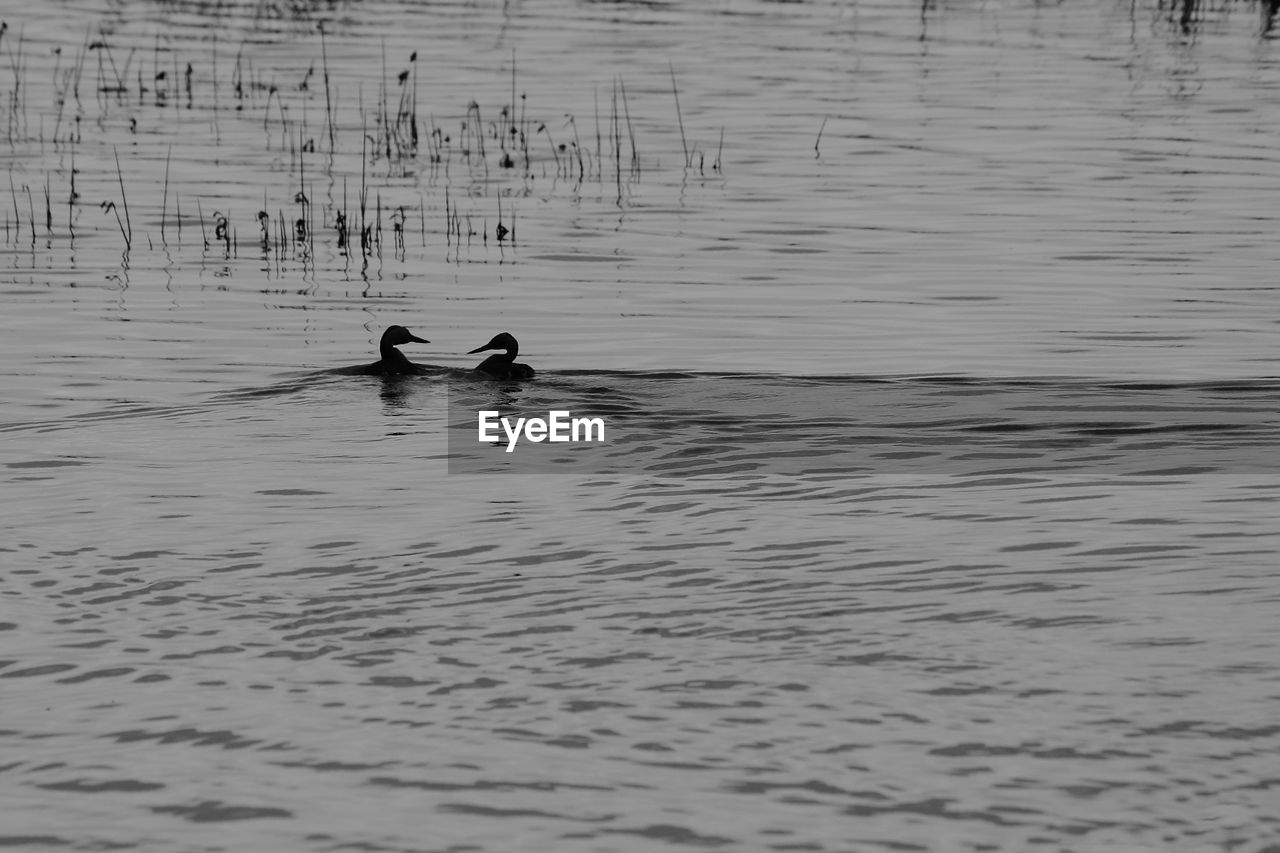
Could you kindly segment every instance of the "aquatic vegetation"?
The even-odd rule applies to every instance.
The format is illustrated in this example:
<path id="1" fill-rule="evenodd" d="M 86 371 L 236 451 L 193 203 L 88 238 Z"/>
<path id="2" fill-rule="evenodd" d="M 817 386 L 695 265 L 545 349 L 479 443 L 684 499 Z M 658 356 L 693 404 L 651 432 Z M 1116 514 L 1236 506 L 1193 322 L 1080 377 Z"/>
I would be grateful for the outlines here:
<path id="1" fill-rule="evenodd" d="M 11 245 L 28 236 L 36 250 L 42 217 L 45 250 L 97 237 L 113 222 L 125 265 L 136 252 L 185 248 L 187 232 L 200 230 L 200 250 L 238 259 L 243 251 L 306 269 L 323 255 L 366 264 L 386 252 L 402 258 L 414 234 L 420 247 L 441 245 L 448 258 L 462 263 L 517 249 L 522 199 L 565 196 L 570 202 L 591 191 L 623 208 L 643 171 L 627 87 L 619 74 L 609 84 L 606 114 L 602 114 L 598 88 L 592 88 L 594 129 L 588 130 L 572 110 L 550 110 L 537 117 L 520 82 L 518 58 L 513 50 L 508 68 L 494 69 L 510 80 L 506 103 L 486 106 L 478 99 L 444 93 L 445 106 L 426 106 L 417 50 L 397 61 L 382 44 L 372 99 L 363 81 L 333 68 L 334 26 L 316 22 L 309 37 L 314 53 L 296 66 L 262 64 L 260 45 L 243 36 L 231 49 L 214 34 L 202 55 L 155 33 L 143 44 L 106 25 L 50 52 L 48 60 L 31 54 L 23 37 L 0 25 L 0 69 L 10 70 L 5 134 L 29 178 L 23 183 L 10 165 L 11 208 L 5 212 L 5 240 Z M 699 151 L 688 146 L 673 65 L 669 66 L 686 171 Z M 238 183 L 253 187 L 256 198 L 238 197 L 234 182 L 216 177 L 222 168 L 235 168 Z M 32 187 L 38 181 L 46 203 L 38 218 Z M 64 198 L 67 218 L 56 223 L 52 209 Z M 51 101 L 42 106 L 30 93 L 46 93 Z M 83 215 L 89 205 L 100 209 L 97 218 Z M 255 235 L 242 246 L 240 234 Z"/>

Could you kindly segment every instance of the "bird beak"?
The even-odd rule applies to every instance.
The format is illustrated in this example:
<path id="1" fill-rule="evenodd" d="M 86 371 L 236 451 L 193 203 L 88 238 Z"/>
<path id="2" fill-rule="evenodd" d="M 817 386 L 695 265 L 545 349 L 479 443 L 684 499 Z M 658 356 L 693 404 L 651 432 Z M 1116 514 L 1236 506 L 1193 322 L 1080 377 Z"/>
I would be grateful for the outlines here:
<path id="1" fill-rule="evenodd" d="M 478 348 L 471 350 L 466 354 L 473 354 L 481 352 L 492 348 L 492 345 L 485 345 Z"/>
<path id="2" fill-rule="evenodd" d="M 424 343 L 430 343 L 430 341 L 416 336 L 409 332 L 409 339 L 411 342 Z"/>

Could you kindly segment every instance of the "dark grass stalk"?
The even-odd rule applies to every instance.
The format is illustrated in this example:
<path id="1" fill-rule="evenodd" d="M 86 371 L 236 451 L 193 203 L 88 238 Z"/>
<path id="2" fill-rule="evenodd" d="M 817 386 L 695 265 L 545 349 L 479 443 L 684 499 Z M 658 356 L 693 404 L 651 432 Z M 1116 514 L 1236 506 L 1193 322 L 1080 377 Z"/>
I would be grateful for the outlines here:
<path id="1" fill-rule="evenodd" d="M 51 203 L 51 195 L 50 176 L 46 173 L 45 178 L 44 191 L 44 195 L 46 210 L 45 223 L 47 236 L 51 238 L 53 235 L 53 217 Z"/>
<path id="2" fill-rule="evenodd" d="M 207 250 L 210 244 L 208 239 L 203 216 L 202 206 L 198 197 L 197 198 L 197 203 L 198 217 L 201 229 L 204 248 Z"/>
<path id="3" fill-rule="evenodd" d="M 329 155 L 326 174 L 332 179 L 335 158 L 336 140 L 336 124 L 329 128 L 331 135 L 331 139 Z M 340 91 L 335 85 L 333 93 L 333 109 L 335 116 L 341 110 Z"/>
<path id="4" fill-rule="evenodd" d="M 119 94 L 123 103 L 127 100 L 127 86 L 122 82 L 129 77 L 133 61 L 137 51 L 137 48 L 130 48 L 125 61 L 123 69 L 120 76 L 121 84 Z M 140 91 L 139 98 L 141 104 L 142 95 Z M 139 69 L 139 81 L 141 81 L 141 73 Z"/>
<path id="5" fill-rule="evenodd" d="M 521 116 L 520 120 L 521 128 L 520 133 L 525 165 L 525 174 L 527 177 L 530 173 L 531 165 L 528 150 L 528 124 L 526 112 L 527 104 L 527 99 L 524 93 L 521 93 Z"/>
<path id="6" fill-rule="evenodd" d="M 410 67 L 400 72 L 396 78 L 400 88 L 394 125 L 394 136 L 397 158 L 403 159 L 416 156 L 418 135 L 415 117 L 416 113 L 416 65 L 417 51 L 412 51 L 409 61 Z"/>
<path id="7" fill-rule="evenodd" d="M 213 215 L 215 227 L 215 240 L 221 242 L 227 255 L 230 255 L 231 242 L 229 221 L 227 216 L 224 216 L 220 211 L 215 211 Z"/>
<path id="8" fill-rule="evenodd" d="M 309 257 L 314 258 L 315 217 L 314 206 L 308 201 L 307 208 L 307 215 L 308 219 L 307 226 L 307 244 Z M 310 189 L 311 193 L 314 194 L 314 186 L 312 185 Z M 313 196 L 308 195 L 309 200 Z"/>
<path id="9" fill-rule="evenodd" d="M 15 142 L 14 134 L 18 123 L 17 119 L 20 102 L 22 53 L 23 43 L 22 34 L 20 30 L 17 40 L 17 48 L 11 53 L 10 64 L 13 75 L 13 87 L 10 98 L 10 105 L 7 126 L 8 140 L 11 146 Z M 7 30 L 7 21 L 0 25 L 0 39 Z"/>
<path id="10" fill-rule="evenodd" d="M 630 173 L 634 176 L 639 176 L 640 172 L 640 164 L 635 139 L 635 135 L 629 113 L 629 105 L 625 87 L 625 81 L 619 76 L 619 86 L 621 94 L 623 109 L 623 113 L 625 117 L 631 149 L 631 156 Z"/>
<path id="11" fill-rule="evenodd" d="M 166 244 L 166 229 L 167 199 L 172 148 L 172 144 L 170 144 L 166 158 L 166 164 L 163 187 L 161 228 L 162 244 Z"/>
<path id="12" fill-rule="evenodd" d="M 540 124 L 539 130 L 545 134 L 548 140 L 549 146 L 555 160 L 557 169 L 556 172 L 558 178 L 561 175 L 562 169 L 559 156 L 553 139 L 545 124 Z"/>
<path id="13" fill-rule="evenodd" d="M 300 124 L 295 126 L 298 131 L 298 146 L 301 154 L 315 153 L 316 149 L 315 139 L 310 135 L 309 120 L 309 113 L 307 107 L 308 101 L 304 98 L 302 101 L 302 116 Z"/>
<path id="14" fill-rule="evenodd" d="M 712 167 L 713 171 L 723 174 L 722 161 L 722 153 L 724 137 L 724 127 L 722 124 L 716 156 L 716 157 Z"/>
<path id="15" fill-rule="evenodd" d="M 257 219 L 262 233 L 262 247 L 265 252 L 269 252 L 272 247 L 271 233 L 272 225 L 271 217 L 267 211 L 268 204 L 267 191 L 265 187 L 263 189 L 263 203 L 257 215 Z"/>
<path id="16" fill-rule="evenodd" d="M 9 173 L 9 179 L 14 218 L 13 220 L 15 231 L 15 236 L 14 241 L 15 243 L 20 232 L 20 217 L 16 189 L 13 182 L 12 168 Z"/>
<path id="17" fill-rule="evenodd" d="M 113 151 L 117 168 L 118 178 L 122 195 L 122 202 L 125 214 L 125 221 L 127 228 L 127 232 L 125 236 L 126 244 L 126 250 L 131 249 L 132 237 L 131 220 L 130 218 L 122 171 L 119 162 L 118 155 L 118 151 L 113 145 Z"/>
<path id="18" fill-rule="evenodd" d="M 476 139 L 479 155 L 484 168 L 486 180 L 488 176 L 488 163 L 484 143 L 483 122 L 478 102 L 472 101 L 468 109 L 469 125 L 471 113 L 474 113 L 474 135 Z"/>
<path id="19" fill-rule="evenodd" d="M 25 92 L 26 87 L 23 77 L 23 66 L 24 62 L 23 51 L 25 43 L 24 34 L 25 27 L 20 27 L 18 32 L 16 49 L 13 61 L 14 67 L 14 81 L 13 106 L 16 125 L 20 115 L 25 117 L 25 107 L 26 103 Z"/>
<path id="20" fill-rule="evenodd" d="M 160 36 L 158 32 L 154 34 L 153 45 L 153 58 L 152 81 L 155 97 L 155 102 L 157 106 L 161 106 L 160 75 L 159 65 L 160 61 L 159 57 L 160 53 Z M 166 82 L 164 96 L 167 97 L 167 79 Z M 139 62 L 139 68 L 140 74 L 142 62 Z"/>
<path id="21" fill-rule="evenodd" d="M 179 247 L 182 243 L 182 222 L 183 220 L 181 208 L 181 201 L 180 194 L 175 194 L 176 208 L 176 219 Z"/>
<path id="22" fill-rule="evenodd" d="M 299 173 L 299 190 L 298 199 L 302 207 L 303 217 L 307 217 L 309 225 L 308 207 L 310 206 L 310 200 L 306 193 L 305 170 L 305 151 L 302 145 L 302 135 L 300 130 L 298 139 L 299 143 L 299 153 L 298 157 Z"/>
<path id="23" fill-rule="evenodd" d="M 108 43 L 103 37 L 96 43 L 99 47 L 99 65 L 100 93 L 122 95 L 127 91 L 124 81 L 127 70 L 127 65 L 124 72 L 121 72 L 115 62 L 113 54 Z M 115 83 L 110 86 L 106 85 L 102 63 L 104 54 L 112 74 L 115 78 Z"/>
<path id="24" fill-rule="evenodd" d="M 118 226 L 126 243 L 126 253 L 129 251 L 130 243 L 124 224 L 121 220 L 118 208 L 113 201 L 108 200 L 101 203 L 102 210 L 114 213 L 117 220 Z M 16 203 L 15 205 L 15 213 L 16 211 Z"/>
<path id="25" fill-rule="evenodd" d="M 271 144 L 269 127 L 270 115 L 270 107 L 273 99 L 279 103 L 280 99 L 276 86 L 271 86 L 268 92 L 267 101 L 263 111 L 263 128 L 267 141 L 267 150 L 270 150 Z M 279 107 L 281 116 L 282 125 L 284 125 L 284 119 L 283 106 L 281 103 Z M 287 132 L 282 135 L 287 139 Z"/>
<path id="26" fill-rule="evenodd" d="M 238 255 L 238 236 L 234 231 L 231 221 L 230 208 L 226 215 L 219 214 L 215 214 L 217 222 L 217 230 L 220 234 L 226 256 L 231 256 L 233 249 L 233 240 Z"/>
<path id="27" fill-rule="evenodd" d="M 243 38 L 241 44 L 237 52 L 235 63 L 232 74 L 231 83 L 237 105 L 237 109 L 241 109 L 244 96 L 244 81 L 243 56 L 245 44 Z"/>
<path id="28" fill-rule="evenodd" d="M 61 48 L 55 48 L 55 66 L 53 74 L 53 85 L 57 108 L 57 113 L 55 117 L 55 124 L 52 134 L 52 138 L 56 146 L 59 140 L 59 132 L 62 124 L 67 98 L 67 82 L 59 87 L 59 80 L 64 79 L 61 74 Z"/>
<path id="29" fill-rule="evenodd" d="M 211 50 L 212 62 L 212 106 L 215 144 L 220 144 L 219 107 L 218 76 L 218 63 L 217 34 L 215 29 L 212 33 L 212 46 Z"/>
<path id="30" fill-rule="evenodd" d="M 75 150 L 73 146 L 71 151 L 70 164 L 70 187 L 67 204 L 68 212 L 68 231 L 73 242 L 74 240 L 74 208 L 77 198 L 75 187 L 75 176 L 76 172 L 75 163 Z"/>
<path id="31" fill-rule="evenodd" d="M 583 180 L 583 164 L 580 141 L 574 117 L 570 114 L 567 118 L 566 124 L 572 128 L 574 137 L 573 149 L 579 168 L 579 181 Z M 572 168 L 573 160 L 566 156 L 569 161 L 567 168 L 568 176 L 572 178 Z"/>
<path id="32" fill-rule="evenodd" d="M 411 71 L 407 70 L 400 73 L 397 78 L 399 93 L 394 124 L 388 128 L 388 132 L 393 136 L 397 159 L 405 158 L 407 144 L 403 138 L 403 125 L 408 114 L 408 102 L 410 90 L 409 77 Z"/>
<path id="33" fill-rule="evenodd" d="M 339 248 L 349 253 L 349 220 L 347 212 L 348 210 L 348 194 L 347 179 L 344 174 L 343 181 L 343 195 L 342 210 L 340 214 L 340 220 L 337 222 L 339 235 Z"/>
<path id="34" fill-rule="evenodd" d="M 31 245 L 34 250 L 37 240 L 35 216 L 33 200 L 29 185 L 24 184 L 24 190 L 26 193 L 28 200 L 30 222 L 31 238 Z"/>
<path id="35" fill-rule="evenodd" d="M 300 150 L 291 128 L 286 123 L 282 128 L 282 150 L 288 149 L 289 155 L 289 174 L 295 169 L 295 157 L 300 158 Z"/>
<path id="36" fill-rule="evenodd" d="M 262 232 L 262 246 L 264 259 L 269 261 L 273 260 L 278 274 L 281 261 L 280 229 L 278 220 L 272 218 L 265 209 L 259 211 L 258 217 L 260 228 Z M 271 238 L 274 230 L 275 238 Z"/>
<path id="37" fill-rule="evenodd" d="M 621 147 L 618 111 L 618 82 L 616 77 L 615 79 L 611 109 L 611 131 L 615 163 L 615 179 L 617 191 L 617 204 L 621 206 L 623 198 L 621 176 Z"/>
<path id="38" fill-rule="evenodd" d="M 680 106 L 678 98 L 678 92 L 673 64 L 669 60 L 669 67 L 679 126 L 685 158 L 685 168 L 691 167 L 691 159 L 689 149 L 687 143 Z"/>
<path id="39" fill-rule="evenodd" d="M 97 66 L 96 86 L 95 87 L 95 102 L 100 108 L 103 104 L 105 89 L 104 83 L 103 52 L 105 48 L 104 42 L 100 40 L 90 42 L 89 49 L 96 52 Z"/>
<path id="40" fill-rule="evenodd" d="M 25 66 L 25 62 L 20 59 L 20 65 L 22 72 L 22 77 L 20 85 L 20 98 L 22 106 L 22 114 L 24 134 L 29 135 L 31 134 L 26 108 L 27 101 L 28 85 Z M 19 44 L 20 52 L 24 42 L 24 36 L 25 26 L 19 29 Z"/>
<path id="41" fill-rule="evenodd" d="M 817 135 L 814 146 L 815 154 L 815 159 L 820 158 L 820 151 L 819 147 L 823 132 L 827 123 L 829 116 L 824 116 Z"/>
<path id="42" fill-rule="evenodd" d="M 18 76 L 19 71 L 16 59 L 11 57 L 10 65 L 14 75 L 14 88 L 10 99 L 9 110 L 6 118 L 8 143 L 12 146 L 14 142 L 14 117 L 17 106 Z M 0 21 L 0 45 L 3 45 L 3 38 L 8 29 L 7 21 Z M 6 244 L 8 244 L 8 227 L 6 222 Z M 12 175 L 10 170 L 10 181 L 12 184 Z"/>
<path id="43" fill-rule="evenodd" d="M 411 150 L 414 157 L 418 156 L 419 136 L 417 114 L 418 80 L 417 52 L 415 50 L 411 55 L 410 61 L 412 66 L 412 91 L 410 113 Z"/>
<path id="44" fill-rule="evenodd" d="M 359 194 L 360 208 L 360 226 L 362 253 L 366 247 L 366 236 L 367 232 L 366 221 L 367 194 L 366 173 L 367 154 L 366 150 L 368 140 L 367 129 L 362 128 L 361 185 Z"/>
<path id="45" fill-rule="evenodd" d="M 75 97 L 78 109 L 83 107 L 80 95 L 80 85 L 83 78 L 83 74 L 84 64 L 87 58 L 89 52 L 91 41 L 91 30 L 86 26 L 85 37 L 77 57 L 76 71 L 74 77 L 73 93 Z"/>
<path id="46" fill-rule="evenodd" d="M 420 230 L 421 244 L 424 249 L 426 245 L 425 230 L 425 224 L 426 212 L 425 203 L 422 194 L 419 194 L 420 204 L 419 210 L 420 212 Z"/>
<path id="47" fill-rule="evenodd" d="M 329 70 L 327 62 L 327 49 L 323 22 L 319 22 L 318 26 L 322 49 L 322 72 L 325 91 L 326 115 L 326 124 L 330 155 L 333 155 L 335 148 L 335 138 L 333 114 L 333 106 L 331 94 Z"/>
<path id="48" fill-rule="evenodd" d="M 593 87 L 594 114 L 595 120 L 595 127 L 597 147 L 596 148 L 596 165 L 597 179 L 601 179 L 602 150 L 601 141 L 600 122 L 598 98 L 598 90 Z"/>
<path id="49" fill-rule="evenodd" d="M 380 96 L 379 101 L 381 132 L 386 136 L 383 145 L 385 149 L 385 155 L 389 162 L 391 158 L 391 133 L 387 110 L 387 96 L 386 81 L 387 69 L 385 37 L 381 43 L 381 54 L 382 72 L 380 80 Z"/>

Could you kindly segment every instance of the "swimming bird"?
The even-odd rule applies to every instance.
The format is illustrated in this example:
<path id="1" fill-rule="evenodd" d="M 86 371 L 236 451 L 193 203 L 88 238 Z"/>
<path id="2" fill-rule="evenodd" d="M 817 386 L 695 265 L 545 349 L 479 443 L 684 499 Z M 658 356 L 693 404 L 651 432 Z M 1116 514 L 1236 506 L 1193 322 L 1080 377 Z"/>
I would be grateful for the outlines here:
<path id="1" fill-rule="evenodd" d="M 403 326 L 393 325 L 386 329 L 381 338 L 379 348 L 381 357 L 379 361 L 370 364 L 340 370 L 341 373 L 359 375 L 401 375 L 422 373 L 426 369 L 413 363 L 395 347 L 407 343 L 429 343 L 429 341 L 416 336 Z"/>
<path id="2" fill-rule="evenodd" d="M 518 351 L 518 342 L 511 334 L 504 332 L 496 335 L 485 345 L 470 351 L 468 355 L 489 350 L 505 350 L 500 354 L 495 354 L 488 357 L 475 368 L 477 371 L 499 379 L 527 379 L 535 376 L 535 371 L 529 365 L 515 362 Z"/>

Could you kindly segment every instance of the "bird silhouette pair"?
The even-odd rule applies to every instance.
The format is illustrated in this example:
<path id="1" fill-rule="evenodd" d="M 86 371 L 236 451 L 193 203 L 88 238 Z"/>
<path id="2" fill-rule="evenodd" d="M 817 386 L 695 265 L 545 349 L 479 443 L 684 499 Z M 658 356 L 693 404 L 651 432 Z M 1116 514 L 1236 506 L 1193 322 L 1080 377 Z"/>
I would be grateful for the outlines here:
<path id="1" fill-rule="evenodd" d="M 425 372 L 424 368 L 411 362 L 397 347 L 407 343 L 429 343 L 429 341 L 415 335 L 403 326 L 394 325 L 387 328 L 381 338 L 379 346 L 380 361 L 350 371 L 366 375 L 405 375 Z M 531 379 L 535 373 L 529 365 L 515 362 L 518 351 L 518 342 L 510 333 L 503 332 L 494 336 L 487 344 L 472 350 L 467 354 L 472 354 L 490 350 L 502 350 L 485 359 L 474 369 L 478 372 L 497 379 Z"/>

